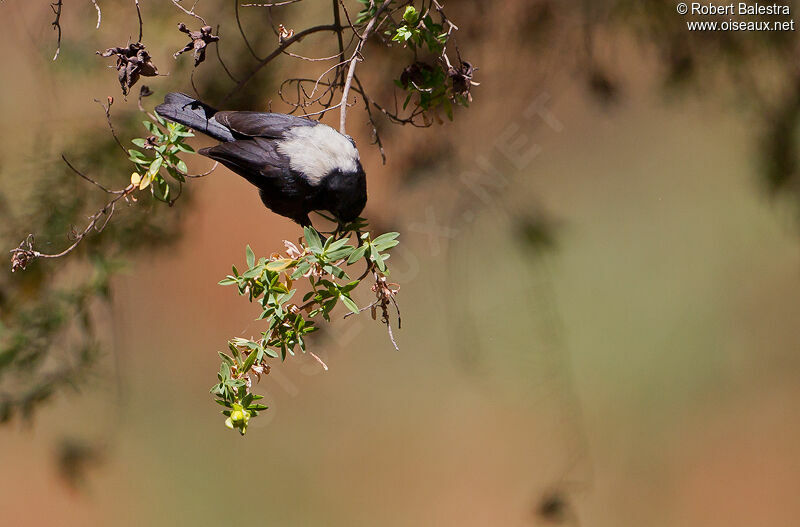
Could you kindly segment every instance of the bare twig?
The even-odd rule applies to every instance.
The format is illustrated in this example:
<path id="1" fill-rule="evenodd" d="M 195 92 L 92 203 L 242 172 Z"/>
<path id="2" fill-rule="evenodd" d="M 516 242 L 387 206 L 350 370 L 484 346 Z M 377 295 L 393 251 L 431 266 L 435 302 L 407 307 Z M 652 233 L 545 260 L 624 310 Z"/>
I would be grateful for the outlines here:
<path id="1" fill-rule="evenodd" d="M 215 162 L 211 169 L 210 169 L 206 172 L 199 174 L 182 174 L 187 178 L 200 178 L 209 175 L 215 171 L 219 164 L 220 163 L 215 161 Z"/>
<path id="2" fill-rule="evenodd" d="M 286 0 L 281 2 L 269 3 L 242 4 L 241 3 L 241 7 L 267 7 L 267 8 L 284 6 L 302 1 L 303 0 Z"/>
<path id="3" fill-rule="evenodd" d="M 79 176 L 85 180 L 93 184 L 105 192 L 111 194 L 120 194 L 124 192 L 124 190 L 111 190 L 107 188 L 98 182 L 92 179 L 81 172 L 72 165 L 62 153 L 61 158 L 70 169 Z"/>
<path id="4" fill-rule="evenodd" d="M 204 26 L 207 24 L 204 18 L 193 11 L 196 5 L 196 1 L 195 3 L 189 11 L 180 4 L 181 0 L 172 0 L 172 3 L 186 14 L 194 17 L 201 21 Z"/>
<path id="5" fill-rule="evenodd" d="M 356 64 L 359 59 L 360 53 L 368 38 L 378 18 L 389 5 L 392 0 L 384 0 L 383 4 L 379 7 L 367 24 L 355 49 L 350 59 L 349 67 L 342 91 L 342 96 L 340 106 L 340 123 L 339 130 L 341 134 L 346 134 L 346 119 L 347 105 L 346 103 L 355 72 Z"/>
<path id="6" fill-rule="evenodd" d="M 361 35 L 358 32 L 349 15 L 349 13 L 343 0 L 338 0 L 344 13 L 349 26 L 352 31 L 357 38 L 361 39 Z"/>
<path id="7" fill-rule="evenodd" d="M 318 356 L 314 353 L 310 351 L 308 353 L 316 360 L 319 362 L 325 371 L 328 371 L 328 367 L 324 361 Z"/>
<path id="8" fill-rule="evenodd" d="M 144 113 L 147 113 L 142 104 L 142 99 L 149 96 L 153 94 L 152 90 L 146 85 L 142 85 L 140 88 L 137 100 L 137 104 L 140 111 Z"/>
<path id="9" fill-rule="evenodd" d="M 54 30 L 57 30 L 58 34 L 57 41 L 57 48 L 52 60 L 55 61 L 58 57 L 60 53 L 61 43 L 62 31 L 60 23 L 60 19 L 62 11 L 63 4 L 63 0 L 57 0 L 56 3 L 51 4 L 51 8 L 55 15 L 55 20 L 51 24 Z"/>
<path id="10" fill-rule="evenodd" d="M 240 20 L 239 11 L 239 5 L 238 0 L 235 3 L 235 16 L 238 28 L 245 44 L 252 56 L 257 60 L 262 60 L 255 52 L 247 38 Z"/>
<path id="11" fill-rule="evenodd" d="M 97 11 L 97 20 L 96 29 L 99 29 L 101 24 L 102 15 L 101 10 L 97 2 L 97 0 L 91 0 L 93 4 Z"/>
<path id="12" fill-rule="evenodd" d="M 142 42 L 141 41 L 143 37 L 143 24 L 140 7 L 139 4 L 139 0 L 134 0 L 136 8 L 139 26 L 139 33 L 138 42 Z"/>
<path id="13" fill-rule="evenodd" d="M 94 99 L 104 110 L 109 128 L 111 132 L 114 139 L 123 152 L 127 155 L 127 151 L 119 139 L 117 135 L 113 126 L 110 114 L 110 108 L 114 101 L 113 97 L 108 97 L 107 104 L 103 104 L 100 100 Z"/>
<path id="14" fill-rule="evenodd" d="M 304 37 L 310 34 L 323 31 L 335 31 L 336 25 L 319 25 L 307 29 L 294 34 L 293 36 L 282 41 L 280 45 L 271 53 L 263 59 L 261 59 L 255 69 L 249 73 L 246 77 L 239 81 L 235 87 L 223 98 L 222 102 L 225 102 L 253 78 L 259 71 L 276 57 L 280 55 L 284 50 Z"/>
<path id="15" fill-rule="evenodd" d="M 386 163 L 386 156 L 377 126 L 371 111 L 371 102 L 364 89 L 358 77 L 354 75 L 354 80 L 364 101 L 370 124 L 372 125 L 373 131 L 374 143 L 378 146 L 384 166 Z"/>
<path id="16" fill-rule="evenodd" d="M 116 204 L 120 199 L 127 198 L 137 187 L 132 184 L 119 191 L 111 191 L 104 189 L 108 192 L 117 195 L 110 200 L 97 212 L 88 218 L 89 222 L 82 232 L 75 234 L 74 242 L 68 247 L 59 253 L 53 254 L 42 253 L 34 249 L 33 244 L 34 237 L 31 233 L 19 246 L 11 251 L 12 273 L 18 269 L 24 269 L 33 260 L 40 258 L 60 258 L 73 251 L 88 234 L 93 230 L 100 232 L 105 228 L 115 211 Z M 85 179 L 102 188 L 99 184 L 76 170 L 68 163 L 71 168 Z M 99 221 L 105 217 L 104 221 Z"/>
<path id="17" fill-rule="evenodd" d="M 220 47 L 220 43 L 218 41 L 215 49 L 217 57 L 223 69 L 229 77 L 233 82 L 238 82 L 238 81 L 228 68 L 221 57 Z M 219 37 L 219 30 L 221 26 L 217 25 L 216 32 Z"/>
<path id="18" fill-rule="evenodd" d="M 344 315 L 345 319 L 352 315 L 360 313 L 369 309 L 373 319 L 377 319 L 377 309 L 381 308 L 381 322 L 385 324 L 391 341 L 395 349 L 399 352 L 399 348 L 394 337 L 389 315 L 389 303 L 394 306 L 397 314 L 398 328 L 401 328 L 401 316 L 398 304 L 394 298 L 399 291 L 399 285 L 392 283 L 388 283 L 385 276 L 381 273 L 375 270 L 374 266 L 371 262 L 367 267 L 367 271 L 358 280 L 363 279 L 367 272 L 372 271 L 375 278 L 375 284 L 371 287 L 377 299 L 369 305 L 359 309 L 357 313 L 350 312 Z"/>
<path id="19" fill-rule="evenodd" d="M 343 64 L 345 60 L 344 52 L 343 33 L 342 34 L 343 28 L 341 22 L 339 7 L 339 0 L 332 0 L 333 4 L 334 23 L 336 27 L 337 41 L 339 53 L 338 52 L 339 64 Z M 343 70 L 337 64 L 336 71 L 336 80 L 338 81 L 342 75 Z"/>

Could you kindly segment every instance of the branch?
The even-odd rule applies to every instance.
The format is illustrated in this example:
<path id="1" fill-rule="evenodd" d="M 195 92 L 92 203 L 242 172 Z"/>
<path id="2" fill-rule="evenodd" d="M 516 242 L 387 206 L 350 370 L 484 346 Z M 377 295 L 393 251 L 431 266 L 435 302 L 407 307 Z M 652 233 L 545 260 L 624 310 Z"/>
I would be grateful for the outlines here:
<path id="1" fill-rule="evenodd" d="M 238 0 L 235 0 L 235 16 L 238 28 L 245 44 L 251 54 L 256 60 L 261 60 L 255 52 L 246 36 L 240 20 L 239 11 L 239 5 Z"/>
<path id="2" fill-rule="evenodd" d="M 96 0 L 91 0 L 93 4 L 97 11 L 97 20 L 96 29 L 99 29 L 101 24 L 102 15 L 101 10 Z"/>
<path id="3" fill-rule="evenodd" d="M 60 24 L 60 19 L 63 5 L 61 0 L 57 0 L 56 3 L 51 4 L 51 8 L 55 14 L 55 20 L 51 24 L 54 29 L 58 31 L 57 46 L 56 51 L 52 60 L 55 61 L 58 57 L 60 53 L 61 44 L 62 30 Z"/>
<path id="4" fill-rule="evenodd" d="M 343 28 L 341 22 L 339 7 L 339 0 L 332 0 L 333 4 L 334 23 L 336 27 L 338 49 L 339 51 L 338 56 L 340 65 L 345 62 L 344 50 L 343 36 L 342 32 Z M 337 82 L 340 78 L 343 70 L 337 64 L 336 71 L 336 78 Z"/>
<path id="5" fill-rule="evenodd" d="M 134 0 L 136 8 L 139 26 L 139 35 L 138 42 L 142 42 L 141 41 L 143 37 L 143 23 L 139 4 L 139 0 Z"/>
<path id="6" fill-rule="evenodd" d="M 392 0 L 385 0 L 381 6 L 376 11 L 364 30 L 351 58 L 347 75 L 343 88 L 340 106 L 340 125 L 339 130 L 341 134 L 346 134 L 346 117 L 347 105 L 346 103 L 355 72 L 356 65 L 361 50 L 365 44 L 378 18 L 389 5 Z"/>
<path id="7" fill-rule="evenodd" d="M 241 7 L 265 7 L 269 8 L 274 7 L 278 7 L 295 3 L 302 0 L 286 0 L 281 2 L 269 3 L 247 4 L 241 4 Z"/>
<path id="8" fill-rule="evenodd" d="M 21 242 L 19 246 L 11 251 L 12 273 L 19 269 L 25 269 L 30 262 L 38 258 L 58 258 L 66 255 L 74 250 L 86 236 L 93 230 L 100 232 L 105 228 L 115 211 L 116 203 L 121 199 L 126 198 L 138 188 L 132 184 L 119 191 L 109 191 L 96 182 L 79 172 L 67 162 L 70 168 L 87 180 L 98 186 L 107 192 L 117 195 L 106 203 L 100 210 L 88 218 L 89 222 L 82 232 L 75 235 L 74 243 L 58 254 L 47 254 L 36 251 L 33 247 L 34 239 L 33 234 L 29 234 L 27 238 Z M 99 222 L 106 215 L 105 221 Z"/>
<path id="9" fill-rule="evenodd" d="M 172 3 L 186 14 L 194 17 L 201 21 L 204 26 L 208 25 L 207 24 L 204 18 L 194 12 L 195 5 L 190 9 L 192 10 L 188 10 L 178 3 L 183 0 L 172 0 Z"/>
<path id="10" fill-rule="evenodd" d="M 372 126 L 375 140 L 374 144 L 378 146 L 381 156 L 383 165 L 386 165 L 386 157 L 382 142 L 371 110 L 371 100 L 367 95 L 358 77 L 354 75 L 354 80 L 358 86 L 358 90 L 363 97 L 369 121 Z"/>
<path id="11" fill-rule="evenodd" d="M 319 25 L 304 30 L 282 41 L 280 45 L 271 53 L 268 56 L 261 60 L 254 70 L 244 78 L 223 98 L 222 103 L 226 102 L 230 97 L 238 91 L 254 77 L 259 71 L 276 57 L 280 55 L 284 50 L 304 37 L 310 34 L 322 31 L 336 31 L 336 25 Z"/>
<path id="12" fill-rule="evenodd" d="M 109 96 L 107 100 L 107 105 L 102 103 L 99 99 L 94 99 L 95 103 L 96 102 L 104 109 L 108 125 L 114 139 L 123 152 L 127 155 L 127 151 L 119 139 L 116 133 L 112 123 L 110 112 L 110 108 L 114 101 L 113 97 Z M 67 162 L 68 166 L 70 164 Z M 141 95 L 141 89 L 140 92 Z"/>

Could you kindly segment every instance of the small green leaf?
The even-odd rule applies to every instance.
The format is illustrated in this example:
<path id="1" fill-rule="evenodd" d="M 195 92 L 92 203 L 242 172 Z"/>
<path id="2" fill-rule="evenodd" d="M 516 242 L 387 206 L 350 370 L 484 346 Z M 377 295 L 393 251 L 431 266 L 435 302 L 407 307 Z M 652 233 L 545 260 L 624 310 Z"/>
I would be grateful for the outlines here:
<path id="1" fill-rule="evenodd" d="M 249 268 L 253 267 L 255 263 L 255 256 L 253 251 L 249 245 L 249 243 L 246 247 L 246 262 Z"/>
<path id="2" fill-rule="evenodd" d="M 255 351 L 251 351 L 244 363 L 242 367 L 242 371 L 243 373 L 247 373 L 253 365 L 255 363 L 257 356 L 257 352 Z"/>
<path id="3" fill-rule="evenodd" d="M 313 252 L 318 253 L 322 251 L 322 243 L 318 233 L 313 227 L 307 226 L 304 229 L 304 235 L 309 247 Z"/>
<path id="4" fill-rule="evenodd" d="M 414 24 L 418 21 L 419 15 L 417 11 L 414 6 L 407 6 L 403 14 L 403 18 L 406 22 L 410 24 Z"/>
<path id="5" fill-rule="evenodd" d="M 190 146 L 183 143 L 177 143 L 174 145 L 178 148 L 177 149 L 183 152 L 190 153 L 195 153 L 195 150 Z"/>
<path id="6" fill-rule="evenodd" d="M 157 126 L 156 124 L 151 121 L 147 120 L 148 121 L 143 121 L 143 124 L 146 129 L 152 134 L 157 135 L 161 135 L 160 131 Z"/>
<path id="7" fill-rule="evenodd" d="M 378 250 L 371 246 L 370 253 L 370 258 L 374 261 L 378 268 L 381 272 L 385 272 L 386 268 L 383 257 Z"/>
<path id="8" fill-rule="evenodd" d="M 156 157 L 150 165 L 148 170 L 148 174 L 151 178 L 155 176 L 159 171 L 163 163 L 163 157 Z"/>
<path id="9" fill-rule="evenodd" d="M 281 271 L 288 268 L 293 266 L 295 263 L 295 261 L 291 259 L 285 258 L 271 261 L 267 263 L 266 268 L 271 271 Z"/>
<path id="10" fill-rule="evenodd" d="M 347 260 L 347 265 L 351 265 L 361 259 L 364 255 L 368 247 L 368 244 L 363 244 L 352 252 Z"/>
<path id="11" fill-rule="evenodd" d="M 346 294 L 341 294 L 340 298 L 342 302 L 349 310 L 355 314 L 359 314 L 359 309 L 356 303 Z"/>

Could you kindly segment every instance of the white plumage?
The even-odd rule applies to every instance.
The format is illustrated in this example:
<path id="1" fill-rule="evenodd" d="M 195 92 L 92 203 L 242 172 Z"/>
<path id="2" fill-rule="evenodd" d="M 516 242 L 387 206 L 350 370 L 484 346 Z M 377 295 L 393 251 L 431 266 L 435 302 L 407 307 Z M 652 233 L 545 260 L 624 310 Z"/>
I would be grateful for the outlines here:
<path id="1" fill-rule="evenodd" d="M 291 169 L 304 175 L 311 185 L 317 185 L 325 176 L 338 169 L 345 173 L 357 173 L 359 157 L 358 151 L 349 139 L 329 126 L 320 123 L 315 126 L 299 127 L 292 128 L 287 131 L 284 139 L 277 143 L 277 150 L 289 159 Z"/>

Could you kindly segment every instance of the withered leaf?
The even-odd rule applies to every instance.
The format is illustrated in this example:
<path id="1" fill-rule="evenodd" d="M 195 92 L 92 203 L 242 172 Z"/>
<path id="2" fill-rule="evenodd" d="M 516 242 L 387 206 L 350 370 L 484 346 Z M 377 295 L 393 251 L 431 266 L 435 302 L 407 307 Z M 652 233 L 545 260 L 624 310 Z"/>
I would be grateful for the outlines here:
<path id="1" fill-rule="evenodd" d="M 131 87 L 139 80 L 140 76 L 146 76 L 150 77 L 158 75 L 157 67 L 153 64 L 149 54 L 141 42 L 130 43 L 127 47 L 120 47 L 110 48 L 103 52 L 98 51 L 97 53 L 104 57 L 116 56 L 117 60 L 116 67 L 120 84 L 122 89 L 123 95 L 127 96 Z"/>
<path id="2" fill-rule="evenodd" d="M 199 31 L 190 31 L 184 23 L 179 23 L 178 30 L 189 35 L 191 40 L 185 47 L 175 53 L 174 56 L 176 58 L 183 53 L 193 50 L 194 64 L 196 67 L 205 60 L 206 46 L 211 43 L 219 41 L 220 37 L 216 35 L 212 35 L 212 27 L 207 25 L 202 27 Z"/>

